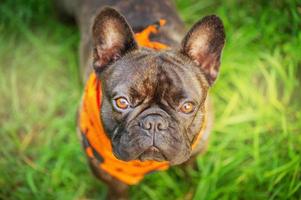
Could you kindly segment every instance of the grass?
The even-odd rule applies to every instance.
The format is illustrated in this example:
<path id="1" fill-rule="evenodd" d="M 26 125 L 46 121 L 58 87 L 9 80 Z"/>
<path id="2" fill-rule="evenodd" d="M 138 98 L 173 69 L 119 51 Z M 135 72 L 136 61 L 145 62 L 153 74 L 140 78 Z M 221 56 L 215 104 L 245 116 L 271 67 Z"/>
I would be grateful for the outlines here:
<path id="1" fill-rule="evenodd" d="M 301 26 L 301 4 L 296 1 L 228 1 L 214 0 L 198 1 L 194 0 L 184 1 L 177 0 L 176 3 L 181 16 L 189 26 L 203 16 L 210 13 L 217 13 L 224 20 L 227 36 L 227 40 L 219 80 L 211 91 L 215 109 L 215 124 L 207 153 L 197 159 L 198 171 L 190 170 L 189 177 L 179 168 L 173 168 L 168 171 L 147 176 L 141 184 L 130 189 L 133 199 L 192 199 L 196 200 L 227 199 L 301 199 L 301 100 L 300 90 L 301 72 Z M 64 24 L 57 19 L 51 3 L 47 1 L 29 0 L 4 0 L 0 7 L 0 159 L 0 199 L 104 199 L 106 192 L 104 185 L 91 176 L 75 132 L 75 113 L 82 89 L 79 78 L 78 65 L 78 50 L 79 34 L 76 27 Z"/>

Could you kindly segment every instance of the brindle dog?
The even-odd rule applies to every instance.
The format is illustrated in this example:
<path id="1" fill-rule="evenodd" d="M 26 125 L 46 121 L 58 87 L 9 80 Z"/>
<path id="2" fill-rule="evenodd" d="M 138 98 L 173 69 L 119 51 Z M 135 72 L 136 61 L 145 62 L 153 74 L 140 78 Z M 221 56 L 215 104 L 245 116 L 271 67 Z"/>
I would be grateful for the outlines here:
<path id="1" fill-rule="evenodd" d="M 126 161 L 138 159 L 144 160 L 168 161 L 172 165 L 177 165 L 185 162 L 200 152 L 204 147 L 210 127 L 211 110 L 208 106 L 208 90 L 216 80 L 219 71 L 221 54 L 224 45 L 225 37 L 222 21 L 215 15 L 207 16 L 199 21 L 184 35 L 184 25 L 179 17 L 172 2 L 168 0 L 130 0 L 126 1 L 110 0 L 84 0 L 80 1 L 67 0 L 58 2 L 59 7 L 64 14 L 75 18 L 81 32 L 80 61 L 84 81 L 94 69 L 101 81 L 103 89 L 101 113 L 102 121 L 106 132 L 111 141 L 114 154 L 117 158 Z M 159 19 L 166 19 L 167 23 L 152 40 L 167 44 L 171 49 L 160 52 L 139 47 L 134 37 L 134 32 L 138 32 Z M 128 186 L 100 169 L 90 160 L 90 165 L 95 174 L 109 186 L 109 199 L 127 199 Z M 191 147 L 203 123 L 207 123 L 204 137 L 193 151 Z M 120 98 L 130 106 L 125 109 L 117 108 L 115 100 Z M 203 121 L 205 114 L 210 120 Z M 103 6 L 110 6 L 115 8 L 108 8 Z"/>

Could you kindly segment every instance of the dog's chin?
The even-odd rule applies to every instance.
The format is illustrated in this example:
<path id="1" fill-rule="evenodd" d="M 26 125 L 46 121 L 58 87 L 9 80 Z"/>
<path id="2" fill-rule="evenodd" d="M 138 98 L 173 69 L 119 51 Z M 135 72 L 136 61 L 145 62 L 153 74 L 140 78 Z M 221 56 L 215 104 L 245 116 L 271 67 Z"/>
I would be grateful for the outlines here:
<path id="1" fill-rule="evenodd" d="M 154 161 L 160 161 L 158 162 L 168 161 L 168 160 L 161 151 L 157 148 L 153 146 L 151 146 L 144 151 L 135 155 L 133 154 L 128 154 L 127 152 L 121 151 L 115 148 L 113 148 L 113 152 L 116 158 L 120 159 L 118 160 L 129 161 L 136 160 L 145 161 L 149 160 Z"/>
<path id="2" fill-rule="evenodd" d="M 183 163 L 189 159 L 191 151 L 179 152 L 179 155 L 171 156 L 173 157 L 168 157 L 161 151 L 156 147 L 152 146 L 139 154 L 136 154 L 136 156 L 133 156 L 133 154 L 129 154 L 125 152 L 117 152 L 113 150 L 115 156 L 120 160 L 126 161 L 139 160 L 143 162 L 146 161 L 156 161 L 161 162 L 168 161 L 171 166 L 174 165 L 178 165 Z"/>
<path id="3" fill-rule="evenodd" d="M 141 155 L 137 158 L 142 161 L 152 160 L 161 162 L 163 161 L 167 161 L 166 157 L 164 155 L 157 147 L 152 146 L 149 148 L 141 154 L 139 154 Z"/>

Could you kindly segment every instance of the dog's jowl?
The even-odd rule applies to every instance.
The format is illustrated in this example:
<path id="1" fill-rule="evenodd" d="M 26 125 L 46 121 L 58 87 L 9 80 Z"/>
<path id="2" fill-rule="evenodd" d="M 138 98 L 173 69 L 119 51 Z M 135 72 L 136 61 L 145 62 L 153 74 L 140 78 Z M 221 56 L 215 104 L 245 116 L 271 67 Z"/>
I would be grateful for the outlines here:
<path id="1" fill-rule="evenodd" d="M 128 186 L 139 183 L 148 172 L 164 170 L 171 166 L 181 164 L 187 161 L 204 149 L 211 127 L 211 109 L 209 105 L 208 91 L 215 81 L 218 75 L 222 50 L 224 45 L 225 37 L 222 21 L 214 15 L 204 17 L 185 33 L 184 25 L 178 16 L 171 1 L 148 1 L 144 0 L 114 1 L 102 0 L 70 1 L 66 0 L 57 2 L 66 15 L 74 16 L 80 28 L 81 34 L 80 56 L 82 72 L 85 88 L 79 110 L 78 127 L 83 145 L 91 168 L 95 175 L 107 184 L 109 188 L 108 198 L 115 199 L 126 199 Z"/>

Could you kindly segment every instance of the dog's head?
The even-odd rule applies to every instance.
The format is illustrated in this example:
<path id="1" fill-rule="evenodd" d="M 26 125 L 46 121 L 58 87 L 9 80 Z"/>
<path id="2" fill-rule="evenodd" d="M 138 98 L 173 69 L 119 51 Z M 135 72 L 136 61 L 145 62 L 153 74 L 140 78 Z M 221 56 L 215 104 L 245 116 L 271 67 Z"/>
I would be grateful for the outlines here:
<path id="1" fill-rule="evenodd" d="M 94 22 L 92 31 L 93 31 L 94 46 L 93 63 L 96 72 L 101 80 L 103 90 L 101 114 L 101 119 L 108 136 L 111 141 L 114 153 L 117 158 L 127 161 L 136 159 L 142 160 L 169 161 L 172 165 L 182 163 L 190 157 L 193 140 L 199 132 L 203 121 L 205 103 L 209 87 L 213 84 L 217 77 L 220 64 L 220 58 L 225 38 L 223 24 L 217 16 L 208 16 L 202 19 L 194 25 L 184 38 L 180 48 L 160 52 L 138 47 L 132 30 L 122 15 L 112 8 L 106 8 L 99 13 Z"/>

